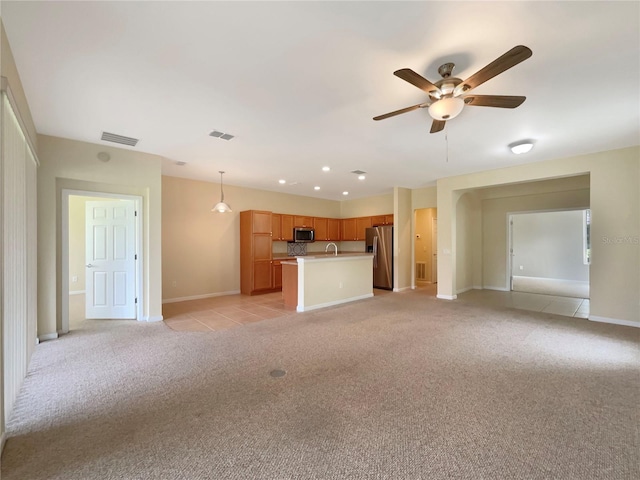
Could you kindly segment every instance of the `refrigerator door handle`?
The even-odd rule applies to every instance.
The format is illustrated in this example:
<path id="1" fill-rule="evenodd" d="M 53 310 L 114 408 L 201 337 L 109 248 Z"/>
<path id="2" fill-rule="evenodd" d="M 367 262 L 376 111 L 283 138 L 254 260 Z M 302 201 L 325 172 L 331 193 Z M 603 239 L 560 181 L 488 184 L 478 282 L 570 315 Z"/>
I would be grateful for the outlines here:
<path id="1" fill-rule="evenodd" d="M 376 268 L 377 268 L 377 258 L 378 242 L 378 238 L 379 237 L 375 236 L 373 238 L 373 267 Z"/>

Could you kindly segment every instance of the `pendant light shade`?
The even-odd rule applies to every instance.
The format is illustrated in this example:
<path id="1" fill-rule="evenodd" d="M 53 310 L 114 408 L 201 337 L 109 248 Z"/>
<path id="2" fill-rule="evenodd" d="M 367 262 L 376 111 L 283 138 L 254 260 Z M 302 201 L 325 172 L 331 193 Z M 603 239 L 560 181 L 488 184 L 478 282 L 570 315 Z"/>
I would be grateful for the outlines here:
<path id="1" fill-rule="evenodd" d="M 458 97 L 448 97 L 437 101 L 428 107 L 428 112 L 433 119 L 441 121 L 446 120 L 451 120 L 460 114 L 464 106 L 464 101 Z"/>
<path id="2" fill-rule="evenodd" d="M 215 212 L 223 213 L 232 212 L 230 206 L 225 203 L 224 198 L 222 176 L 225 172 L 223 171 L 219 171 L 221 178 L 220 186 L 221 192 L 221 197 L 220 202 L 215 205 L 212 209 L 212 211 L 217 211 Z"/>

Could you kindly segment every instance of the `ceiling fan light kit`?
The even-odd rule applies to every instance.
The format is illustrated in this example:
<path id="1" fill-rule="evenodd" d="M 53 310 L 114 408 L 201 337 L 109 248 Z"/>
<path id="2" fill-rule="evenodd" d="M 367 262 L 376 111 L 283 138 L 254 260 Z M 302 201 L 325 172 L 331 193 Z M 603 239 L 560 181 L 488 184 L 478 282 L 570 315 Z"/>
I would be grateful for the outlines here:
<path id="1" fill-rule="evenodd" d="M 520 45 L 513 48 L 486 66 L 464 81 L 451 75 L 455 65 L 451 63 L 446 63 L 440 66 L 438 70 L 443 79 L 433 83 L 412 70 L 407 68 L 394 71 L 395 75 L 422 90 L 429 95 L 426 102 L 408 107 L 375 117 L 374 120 L 381 120 L 421 108 L 428 107 L 429 114 L 434 119 L 430 132 L 435 133 L 444 129 L 446 121 L 453 119 L 460 114 L 465 105 L 505 108 L 516 108 L 524 102 L 527 97 L 521 96 L 483 95 L 467 95 L 471 90 L 530 57 L 533 53 L 528 47 Z"/>
<path id="2" fill-rule="evenodd" d="M 428 108 L 429 115 L 435 120 L 443 121 L 450 120 L 456 117 L 462 112 L 464 105 L 464 100 L 459 97 L 448 97 L 437 101 L 431 104 Z"/>

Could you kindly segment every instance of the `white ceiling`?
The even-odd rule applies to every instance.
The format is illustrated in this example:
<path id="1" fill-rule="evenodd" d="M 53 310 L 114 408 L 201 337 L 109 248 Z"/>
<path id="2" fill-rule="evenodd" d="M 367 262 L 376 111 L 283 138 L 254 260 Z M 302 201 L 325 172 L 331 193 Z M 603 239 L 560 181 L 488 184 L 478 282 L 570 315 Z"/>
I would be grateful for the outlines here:
<path id="1" fill-rule="evenodd" d="M 388 193 L 392 187 L 421 188 L 442 177 L 640 144 L 640 2 L 113 2 L 2 2 L 0 10 L 38 133 L 115 146 L 99 139 L 102 131 L 139 138 L 137 150 L 164 156 L 163 174 L 219 182 L 218 170 L 225 170 L 224 183 L 340 201 L 346 189 L 352 198 Z M 440 133 L 429 134 L 431 121 L 425 108 L 376 122 L 371 117 L 426 101 L 424 92 L 393 75 L 394 70 L 409 67 L 433 82 L 438 81 L 437 67 L 446 62 L 456 62 L 455 76 L 465 79 L 517 44 L 531 47 L 534 56 L 473 90 L 475 94 L 527 95 L 526 103 L 514 110 L 469 106 Z M 516 157 L 507 150 L 508 144 L 528 137 L 537 143 L 532 153 Z M 229 141 L 212 138 L 207 134 L 214 129 L 237 136 Z M 367 171 L 367 180 L 359 182 L 351 170 Z M 320 170 L 325 164 L 333 168 L 328 174 Z"/>

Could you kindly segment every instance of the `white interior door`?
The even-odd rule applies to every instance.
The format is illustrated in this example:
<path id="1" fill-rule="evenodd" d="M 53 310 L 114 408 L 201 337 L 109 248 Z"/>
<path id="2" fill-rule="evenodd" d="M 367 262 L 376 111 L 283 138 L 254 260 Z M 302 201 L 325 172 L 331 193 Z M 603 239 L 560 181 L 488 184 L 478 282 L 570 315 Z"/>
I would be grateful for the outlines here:
<path id="1" fill-rule="evenodd" d="M 85 314 L 87 319 L 136 319 L 135 264 L 136 260 L 135 243 L 135 208 L 133 200 L 116 200 L 112 201 L 86 201 L 86 234 L 86 303 Z"/>

